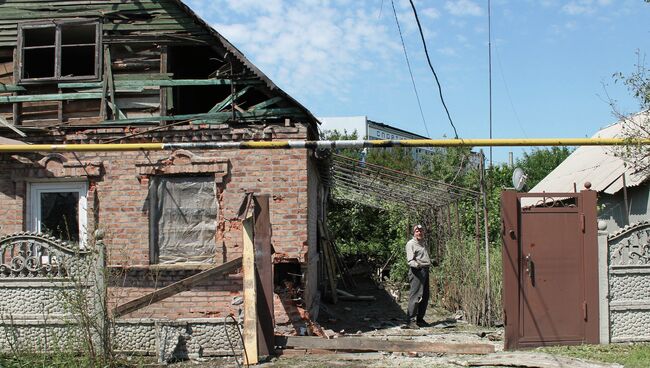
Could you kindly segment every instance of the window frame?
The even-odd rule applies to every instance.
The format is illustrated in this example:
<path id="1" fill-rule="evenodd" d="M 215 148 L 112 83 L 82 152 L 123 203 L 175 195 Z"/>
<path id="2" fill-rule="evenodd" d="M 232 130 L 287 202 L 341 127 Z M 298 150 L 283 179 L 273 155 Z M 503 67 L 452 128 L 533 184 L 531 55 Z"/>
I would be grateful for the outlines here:
<path id="1" fill-rule="evenodd" d="M 17 84 L 39 84 L 52 82 L 69 81 L 100 81 L 102 72 L 102 31 L 101 22 L 95 19 L 69 19 L 67 20 L 56 20 L 45 22 L 31 22 L 18 24 L 17 53 L 16 51 L 17 59 L 15 67 Z M 94 71 L 93 75 L 74 76 L 69 77 L 61 76 L 62 52 L 62 28 L 71 25 L 95 25 L 94 53 L 95 57 L 94 64 Z M 24 31 L 38 28 L 55 28 L 54 59 L 54 76 L 50 77 L 46 77 L 28 78 L 24 77 L 25 56 L 24 35 Z M 71 44 L 76 46 L 90 45 L 92 44 Z M 28 50 L 36 47 L 27 47 Z"/>
<path id="2" fill-rule="evenodd" d="M 87 206 L 88 182 L 34 182 L 29 184 L 28 191 L 28 206 L 27 227 L 30 231 L 41 232 L 41 193 L 76 192 L 79 196 L 77 214 L 78 218 L 79 234 L 79 247 L 83 249 L 87 246 Z"/>

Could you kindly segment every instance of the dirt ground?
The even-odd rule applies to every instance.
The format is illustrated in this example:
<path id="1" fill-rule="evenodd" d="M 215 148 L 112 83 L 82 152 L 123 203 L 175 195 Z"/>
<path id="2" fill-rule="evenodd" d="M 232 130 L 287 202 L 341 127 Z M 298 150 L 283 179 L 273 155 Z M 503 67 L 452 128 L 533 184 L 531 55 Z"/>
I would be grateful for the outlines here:
<path id="1" fill-rule="evenodd" d="M 487 328 L 471 325 L 462 320 L 462 315 L 455 315 L 430 305 L 425 318 L 432 326 L 412 330 L 400 328 L 404 324 L 407 295 L 403 295 L 399 302 L 387 291 L 379 288 L 371 282 L 361 282 L 356 290 L 352 291 L 355 295 L 374 296 L 376 301 L 348 301 L 340 300 L 337 304 L 323 303 L 320 310 L 318 322 L 330 338 L 363 337 L 383 340 L 488 344 L 493 345 L 496 353 L 488 355 L 465 355 L 410 352 L 406 353 L 374 352 L 358 353 L 321 351 L 315 354 L 305 350 L 286 349 L 277 357 L 273 357 L 257 365 L 262 368 L 331 367 L 350 367 L 354 368 L 379 367 L 448 367 L 471 366 L 478 359 L 495 358 L 497 363 L 484 366 L 570 367 L 611 367 L 615 366 L 556 357 L 547 354 L 530 352 L 503 353 L 503 328 Z M 185 362 L 177 366 L 208 367 L 238 367 L 241 361 L 236 362 L 232 357 L 214 360 Z M 521 365 L 522 361 L 529 362 L 530 365 Z M 535 365 L 534 360 L 543 362 Z M 507 361 L 512 361 L 512 365 L 508 365 Z"/>

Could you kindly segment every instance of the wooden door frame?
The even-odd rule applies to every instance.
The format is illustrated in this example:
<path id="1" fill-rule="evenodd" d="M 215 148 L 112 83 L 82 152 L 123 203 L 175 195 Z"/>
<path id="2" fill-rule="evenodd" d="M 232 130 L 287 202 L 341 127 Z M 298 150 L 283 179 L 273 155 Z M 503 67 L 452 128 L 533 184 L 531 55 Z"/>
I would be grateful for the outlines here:
<path id="1" fill-rule="evenodd" d="M 599 327 L 598 270 L 597 214 L 596 210 L 597 196 L 596 191 L 584 190 L 578 193 L 519 193 L 513 190 L 504 190 L 501 197 L 502 232 L 503 246 L 502 250 L 503 278 L 503 315 L 505 328 L 504 345 L 505 350 L 513 350 L 522 347 L 532 347 L 533 345 L 520 343 L 520 324 L 521 318 L 519 306 L 521 302 L 520 297 L 522 291 L 521 276 L 522 268 L 521 247 L 519 243 L 521 236 L 521 211 L 520 198 L 528 197 L 575 198 L 580 213 L 583 217 L 584 229 L 578 229 L 584 232 L 583 254 L 586 310 L 583 312 L 586 316 L 585 325 L 584 343 L 598 344 L 600 340 Z"/>

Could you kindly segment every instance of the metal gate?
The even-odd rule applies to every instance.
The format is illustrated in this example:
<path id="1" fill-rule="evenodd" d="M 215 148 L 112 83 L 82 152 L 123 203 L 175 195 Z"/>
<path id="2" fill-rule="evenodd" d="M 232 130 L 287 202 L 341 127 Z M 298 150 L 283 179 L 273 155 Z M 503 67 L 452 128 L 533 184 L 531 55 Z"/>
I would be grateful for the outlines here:
<path id="1" fill-rule="evenodd" d="M 598 258 L 596 207 L 596 192 L 587 190 L 576 193 L 518 193 L 512 190 L 505 190 L 501 199 L 503 250 L 503 269 L 505 340 L 505 349 L 551 345 L 562 345 L 599 342 L 598 317 Z"/>

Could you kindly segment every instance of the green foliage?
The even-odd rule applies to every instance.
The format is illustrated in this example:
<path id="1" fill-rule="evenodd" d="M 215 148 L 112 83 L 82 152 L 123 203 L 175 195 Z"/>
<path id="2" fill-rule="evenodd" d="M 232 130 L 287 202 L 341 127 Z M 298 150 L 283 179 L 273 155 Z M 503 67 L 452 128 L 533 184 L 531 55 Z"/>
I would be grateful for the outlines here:
<path id="1" fill-rule="evenodd" d="M 358 140 L 358 132 L 355 130 L 349 134 L 346 129 L 342 132 L 336 130 L 330 130 L 320 133 L 322 140 Z M 334 153 L 345 156 L 350 158 L 359 159 L 361 158 L 361 149 L 335 149 Z"/>
<path id="2" fill-rule="evenodd" d="M 416 173 L 416 163 L 409 148 L 396 147 L 394 148 L 381 148 L 369 150 L 366 162 L 377 165 L 383 166 L 395 170 L 407 173 Z"/>
<path id="3" fill-rule="evenodd" d="M 593 360 L 610 363 L 618 363 L 627 368 L 644 368 L 650 366 L 650 344 L 646 343 L 637 343 L 633 344 L 588 345 L 547 347 L 537 349 L 540 351 L 570 357 Z"/>
<path id="4" fill-rule="evenodd" d="M 650 109 L 650 72 L 645 65 L 644 58 L 639 52 L 637 52 L 638 60 L 635 66 L 636 67 L 635 71 L 627 75 L 620 72 L 613 74 L 614 81 L 623 83 L 627 87 L 629 92 L 637 99 L 641 111 Z"/>
<path id="5" fill-rule="evenodd" d="M 524 157 L 517 161 L 517 165 L 523 169 L 528 177 L 526 187 L 531 189 L 571 154 L 572 150 L 566 147 L 552 147 L 548 149 L 534 149 L 529 153 L 524 151 Z"/>
<path id="6" fill-rule="evenodd" d="M 614 114 L 624 123 L 621 132 L 624 137 L 630 140 L 639 139 L 646 139 L 650 137 L 650 73 L 645 64 L 645 56 L 637 52 L 638 59 L 635 71 L 628 75 L 619 72 L 613 75 L 614 81 L 623 83 L 634 98 L 638 101 L 640 113 L 630 116 L 620 112 L 616 105 L 616 101 L 610 100 L 610 105 Z M 616 148 L 615 153 L 637 172 L 646 174 L 650 173 L 650 146 L 638 144 L 630 144 Z"/>
<path id="7" fill-rule="evenodd" d="M 439 263 L 432 271 L 432 300 L 450 311 L 463 310 L 469 322 L 483 324 L 501 319 L 501 237 L 500 200 L 502 190 L 512 186 L 511 181 L 513 169 L 504 164 L 486 169 L 485 177 L 490 263 L 490 296 L 491 314 L 488 319 L 486 294 L 487 278 L 482 197 L 465 197 L 452 206 L 439 220 L 439 224 L 431 229 L 428 240 L 433 252 L 432 259 L 439 252 L 442 256 Z M 389 265 L 391 280 L 402 283 L 407 280 L 408 267 L 405 261 L 404 246 L 411 235 L 409 224 L 423 222 L 424 218 L 410 218 L 397 207 L 385 210 L 379 210 L 348 201 L 331 203 L 328 218 L 328 225 L 344 258 L 351 263 L 363 261 L 376 270 Z M 404 172 L 413 173 L 434 180 L 441 181 L 478 192 L 480 188 L 479 156 L 467 148 L 453 148 L 435 149 L 435 154 L 425 156 L 420 162 L 415 162 L 409 149 L 398 148 L 369 150 L 366 161 Z M 565 148 L 537 149 L 525 154 L 516 164 L 528 174 L 530 187 L 536 184 L 569 155 L 571 150 Z M 342 154 L 359 159 L 361 153 L 356 150 L 343 150 Z M 350 136 L 338 134 L 328 136 L 332 139 L 344 139 Z M 447 228 L 447 217 L 452 218 L 452 229 Z M 458 208 L 459 222 L 455 224 L 456 204 Z"/>
<path id="8" fill-rule="evenodd" d="M 474 189 L 478 188 L 475 162 L 472 162 L 472 157 L 476 157 L 468 147 L 451 147 L 446 149 L 439 148 L 435 148 L 433 154 L 424 156 L 420 169 L 420 174 L 429 178 Z"/>
<path id="9" fill-rule="evenodd" d="M 465 237 L 460 241 L 453 239 L 447 242 L 445 256 L 437 267 L 432 268 L 431 276 L 432 294 L 439 305 L 450 311 L 464 310 L 466 320 L 474 324 L 485 325 L 489 323 L 487 316 L 487 307 L 485 292 L 487 288 L 486 261 L 483 242 L 470 237 Z M 490 247 L 490 300 L 491 312 L 490 321 L 501 320 L 501 264 L 500 247 Z"/>
<path id="10" fill-rule="evenodd" d="M 367 207 L 360 204 L 348 201 L 336 201 L 330 204 L 330 211 L 328 219 L 330 232 L 336 240 L 337 246 L 346 260 L 362 260 L 374 268 L 382 268 L 389 260 L 392 267 L 391 276 L 397 277 L 397 281 L 405 281 L 407 268 L 403 249 L 407 240 L 409 219 L 396 209 L 384 210 Z"/>

